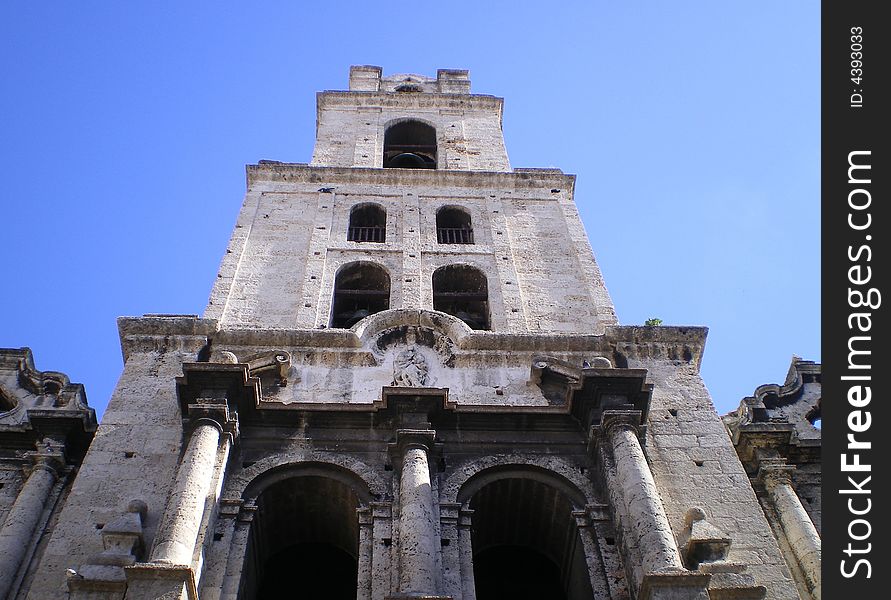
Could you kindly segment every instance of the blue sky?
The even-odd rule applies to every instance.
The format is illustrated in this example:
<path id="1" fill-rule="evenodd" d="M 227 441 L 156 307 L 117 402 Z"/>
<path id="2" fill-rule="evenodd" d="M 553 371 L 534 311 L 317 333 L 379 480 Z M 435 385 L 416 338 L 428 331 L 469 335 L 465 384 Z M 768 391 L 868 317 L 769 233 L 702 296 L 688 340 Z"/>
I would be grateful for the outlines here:
<path id="1" fill-rule="evenodd" d="M 760 383 L 782 382 L 792 355 L 820 360 L 819 283 L 819 3 L 797 1 L 675 2 L 450 3 L 144 2 L 4 2 L 0 8 L 0 156 L 4 184 L 0 198 L 0 347 L 31 346 L 38 369 L 62 371 L 85 385 L 90 403 L 102 413 L 122 368 L 115 318 L 122 315 L 202 312 L 244 193 L 244 165 L 263 159 L 308 163 L 313 145 L 316 90 L 346 88 L 349 64 L 376 64 L 387 74 L 406 72 L 434 75 L 438 68 L 469 68 L 474 92 L 505 97 L 504 134 L 513 167 L 556 167 L 577 175 L 576 200 L 622 324 L 637 324 L 656 316 L 668 324 L 709 326 L 702 373 L 720 412 L 730 411 Z"/>

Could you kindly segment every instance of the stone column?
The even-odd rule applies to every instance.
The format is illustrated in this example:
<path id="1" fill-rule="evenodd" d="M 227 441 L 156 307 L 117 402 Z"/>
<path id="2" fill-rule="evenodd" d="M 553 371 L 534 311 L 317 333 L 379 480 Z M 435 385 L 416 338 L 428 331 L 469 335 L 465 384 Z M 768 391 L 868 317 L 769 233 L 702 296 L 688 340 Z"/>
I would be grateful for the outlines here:
<path id="1" fill-rule="evenodd" d="M 258 509 L 254 501 L 248 501 L 243 504 L 237 516 L 230 548 L 225 567 L 225 573 L 220 593 L 220 600 L 237 600 L 238 593 L 243 571 L 246 567 L 245 560 L 250 539 L 252 522 Z"/>
<path id="2" fill-rule="evenodd" d="M 357 509 L 359 530 L 357 572 L 357 587 L 356 600 L 370 600 L 371 596 L 372 576 L 373 540 L 373 515 L 371 507 L 365 506 Z"/>
<path id="3" fill-rule="evenodd" d="M 392 512 L 392 503 L 384 501 L 376 501 L 370 503 L 372 511 L 372 542 L 373 546 L 371 576 L 371 588 L 372 600 L 385 600 L 395 588 L 397 583 L 395 579 L 391 560 L 393 549 L 392 543 L 393 535 Z"/>
<path id="4" fill-rule="evenodd" d="M 475 591 L 475 582 L 473 566 L 473 555 L 471 530 L 473 510 L 468 508 L 462 508 L 459 513 L 458 527 L 459 560 L 460 566 L 460 576 L 462 584 L 462 600 L 476 600 Z"/>
<path id="5" fill-rule="evenodd" d="M 762 459 L 759 468 L 759 476 L 779 517 L 780 523 L 792 550 L 804 574 L 808 588 L 814 598 L 819 599 L 821 590 L 821 539 L 813 523 L 792 486 L 791 477 L 794 467 L 786 464 L 785 459 Z"/>
<path id="6" fill-rule="evenodd" d="M 181 460 L 167 508 L 155 539 L 155 544 L 151 557 L 151 562 L 173 565 L 191 565 L 195 546 L 198 536 L 207 498 L 212 486 L 220 441 L 224 433 L 221 425 L 212 419 L 199 419 L 191 432 L 186 450 Z"/>
<path id="7" fill-rule="evenodd" d="M 616 510 L 624 508 L 622 519 L 626 544 L 637 549 L 641 559 L 640 569 L 641 581 L 631 581 L 632 585 L 638 588 L 638 595 L 642 600 L 661 598 L 708 598 L 707 587 L 710 576 L 686 571 L 683 566 L 676 541 L 639 439 L 640 412 L 632 410 L 616 410 L 603 412 L 601 429 L 607 451 L 611 454 L 614 468 L 607 468 L 607 484 L 609 495 Z"/>
<path id="8" fill-rule="evenodd" d="M 0 533 L 0 598 L 6 598 L 14 584 L 18 570 L 24 559 L 44 510 L 60 472 L 64 467 L 64 457 L 59 447 L 51 442 L 45 442 L 46 447 L 28 455 L 33 464 L 29 475 L 7 515 Z"/>
<path id="9" fill-rule="evenodd" d="M 644 574 L 679 570 L 683 569 L 677 545 L 638 437 L 638 424 L 640 420 L 640 413 L 636 411 L 606 411 L 603 417 L 603 429 L 616 466 L 614 472 L 608 473 L 608 483 L 610 494 L 621 498 L 627 509 L 626 517 L 631 542 L 640 549 Z"/>
<path id="10" fill-rule="evenodd" d="M 421 430 L 399 429 L 397 433 L 397 448 L 401 458 L 399 540 L 400 564 L 399 597 L 406 598 L 419 597 L 428 598 L 437 597 L 437 584 L 436 561 L 437 544 L 433 497 L 428 456 L 436 433 L 431 430 Z"/>
<path id="11" fill-rule="evenodd" d="M 596 507 L 587 508 L 581 511 L 573 511 L 572 515 L 575 520 L 579 538 L 583 549 L 587 571 L 594 598 L 611 598 L 611 593 L 607 582 L 608 577 L 597 542 L 597 534 L 594 528 L 589 512 L 596 512 Z"/>

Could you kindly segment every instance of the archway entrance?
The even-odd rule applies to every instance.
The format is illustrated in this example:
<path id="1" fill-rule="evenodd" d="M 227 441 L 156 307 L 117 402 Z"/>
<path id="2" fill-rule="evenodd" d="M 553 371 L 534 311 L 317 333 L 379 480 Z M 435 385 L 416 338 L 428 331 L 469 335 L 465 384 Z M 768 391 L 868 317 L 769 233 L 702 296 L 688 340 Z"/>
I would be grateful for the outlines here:
<path id="1" fill-rule="evenodd" d="M 572 512 L 572 503 L 554 487 L 535 479 L 512 477 L 496 480 L 483 486 L 471 497 L 470 506 L 474 511 L 472 533 L 474 572 L 477 600 L 590 600 L 593 594 L 584 552 Z"/>
<path id="2" fill-rule="evenodd" d="M 282 480 L 265 489 L 257 500 L 258 510 L 251 529 L 251 536 L 246 563 L 243 600 L 281 600 L 293 598 L 328 600 L 354 600 L 356 596 L 358 552 L 358 496 L 349 486 L 337 480 L 321 476 L 300 476 Z"/>

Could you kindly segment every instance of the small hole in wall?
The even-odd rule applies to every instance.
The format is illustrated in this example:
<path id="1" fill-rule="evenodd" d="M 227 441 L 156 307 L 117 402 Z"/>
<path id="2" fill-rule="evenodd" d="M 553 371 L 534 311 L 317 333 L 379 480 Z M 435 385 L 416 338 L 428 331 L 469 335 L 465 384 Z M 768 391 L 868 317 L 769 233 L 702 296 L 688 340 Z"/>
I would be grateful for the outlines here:
<path id="1" fill-rule="evenodd" d="M 447 539 L 441 539 L 441 545 L 444 547 L 449 546 L 451 540 Z"/>
<path id="2" fill-rule="evenodd" d="M 223 538 L 223 534 L 221 533 L 215 533 L 213 536 L 213 540 L 216 541 L 221 541 Z"/>
<path id="3" fill-rule="evenodd" d="M 317 278 L 317 276 L 314 276 L 314 275 L 309 278 L 312 280 L 316 280 Z"/>
<path id="4" fill-rule="evenodd" d="M 393 466 L 390 464 L 385 464 L 384 467 L 385 471 L 391 471 L 393 470 Z"/>
<path id="5" fill-rule="evenodd" d="M 558 189 L 555 188 L 550 190 L 552 194 L 558 193 L 562 190 Z"/>
<path id="6" fill-rule="evenodd" d="M 100 530 L 104 528 L 105 524 L 103 523 L 96 523 L 95 525 L 95 529 L 98 530 Z"/>
<path id="7" fill-rule="evenodd" d="M 616 545 L 615 544 L 615 539 L 612 537 L 606 537 L 605 539 L 605 543 L 610 546 Z"/>
<path id="8" fill-rule="evenodd" d="M 383 538 L 382 542 L 384 546 L 389 547 L 392 545 L 392 539 L 390 538 Z"/>
<path id="9" fill-rule="evenodd" d="M 317 252 L 312 253 L 316 256 L 320 255 L 320 252 L 316 251 Z"/>
<path id="10" fill-rule="evenodd" d="M 518 313 L 519 311 L 520 310 L 516 308 L 512 308 L 511 311 L 513 313 Z"/>
<path id="11" fill-rule="evenodd" d="M 694 460 L 694 462 L 697 467 L 701 467 L 704 465 L 704 461 L 702 460 Z"/>
<path id="12" fill-rule="evenodd" d="M 309 303 L 305 303 L 304 306 L 306 307 L 310 307 L 313 306 Z"/>
<path id="13" fill-rule="evenodd" d="M 125 459 L 126 458 L 132 458 L 135 456 L 135 452 L 131 451 L 126 451 L 128 452 L 124 452 Z"/>
<path id="14" fill-rule="evenodd" d="M 669 409 L 669 411 L 670 415 L 676 417 L 678 414 L 678 409 Z"/>

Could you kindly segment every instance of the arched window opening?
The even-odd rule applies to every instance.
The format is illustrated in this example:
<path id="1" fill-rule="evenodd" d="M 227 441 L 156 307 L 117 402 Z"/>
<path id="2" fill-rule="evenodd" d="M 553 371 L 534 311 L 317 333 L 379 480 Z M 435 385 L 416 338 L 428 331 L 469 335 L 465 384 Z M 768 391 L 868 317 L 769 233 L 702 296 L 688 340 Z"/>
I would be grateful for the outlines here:
<path id="1" fill-rule="evenodd" d="M 245 566 L 241 600 L 274 600 L 293 597 L 298 589 L 301 597 L 334 600 L 355 600 L 357 592 L 358 566 L 358 497 L 350 487 L 337 480 L 320 476 L 301 476 L 283 480 L 264 490 L 257 501 L 258 510 L 253 522 Z"/>
<path id="2" fill-rule="evenodd" d="M 434 128 L 424 123 L 412 120 L 397 123 L 388 128 L 385 134 L 383 168 L 432 169 L 436 169 L 437 153 L 436 132 Z"/>
<path id="3" fill-rule="evenodd" d="M 489 311 L 487 281 L 485 275 L 478 269 L 465 265 L 451 265 L 437 269 L 433 275 L 433 287 L 434 309 L 450 314 L 460 319 L 473 329 L 478 330 L 489 330 Z"/>
<path id="4" fill-rule="evenodd" d="M 366 204 L 356 206 L 351 210 L 348 231 L 348 241 L 361 242 L 370 242 L 381 243 L 385 241 L 386 235 L 386 212 L 381 206 L 374 204 Z"/>
<path id="5" fill-rule="evenodd" d="M 471 218 L 470 214 L 460 208 L 444 207 L 437 212 L 436 221 L 438 243 L 443 244 L 474 244 L 474 239 Z"/>
<path id="6" fill-rule="evenodd" d="M 587 600 L 594 597 L 584 551 L 569 500 L 554 488 L 537 480 L 522 478 L 504 478 L 485 485 L 471 498 L 470 507 L 474 510 L 472 536 L 474 575 L 477 600 L 492 600 L 504 598 L 523 600 Z"/>
<path id="7" fill-rule="evenodd" d="M 331 313 L 331 328 L 349 328 L 365 317 L 389 308 L 390 278 L 385 268 L 372 263 L 358 262 L 347 265 L 340 270 L 335 278 L 334 295 Z"/>
<path id="8" fill-rule="evenodd" d="M 4 393 L 2 389 L 0 389 L 0 413 L 9 411 L 15 408 L 16 404 L 13 400 Z"/>

